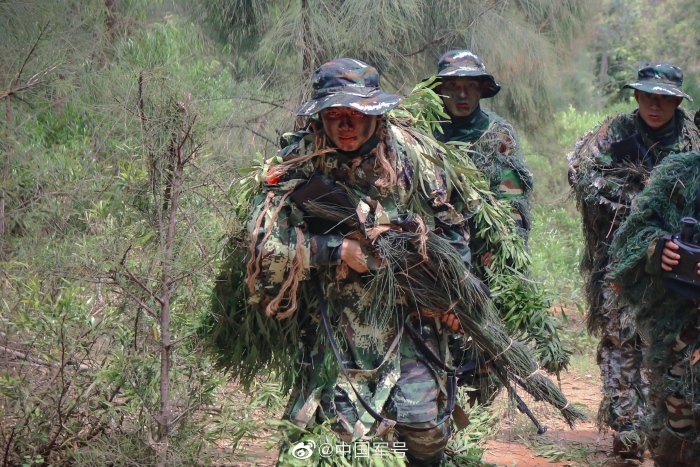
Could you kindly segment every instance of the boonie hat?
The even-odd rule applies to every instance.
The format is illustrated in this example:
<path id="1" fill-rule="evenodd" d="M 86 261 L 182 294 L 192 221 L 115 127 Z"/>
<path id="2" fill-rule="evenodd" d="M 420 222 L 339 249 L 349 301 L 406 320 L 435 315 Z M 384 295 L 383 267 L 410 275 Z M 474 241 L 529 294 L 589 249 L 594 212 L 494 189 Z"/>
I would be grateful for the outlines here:
<path id="1" fill-rule="evenodd" d="M 442 55 L 438 63 L 438 70 L 437 77 L 478 77 L 483 79 L 487 83 L 488 87 L 481 95 L 482 98 L 489 98 L 495 96 L 500 90 L 501 86 L 497 84 L 494 77 L 490 74 L 486 72 L 485 64 L 479 55 L 468 50 L 451 50 Z"/>
<path id="2" fill-rule="evenodd" d="M 311 99 L 296 109 L 295 114 L 299 116 L 311 116 L 326 108 L 333 107 L 349 107 L 367 115 L 381 115 L 397 106 L 404 98 L 384 92 L 379 88 L 379 76 L 376 69 L 362 61 L 350 58 L 340 58 L 328 62 L 320 66 L 314 73 L 312 77 L 313 94 Z"/>
<path id="3" fill-rule="evenodd" d="M 681 90 L 683 79 L 683 70 L 676 66 L 666 63 L 646 63 L 639 68 L 637 80 L 624 85 L 623 88 L 630 88 L 653 94 L 657 94 L 668 95 L 685 98 L 692 102 L 692 98 Z"/>

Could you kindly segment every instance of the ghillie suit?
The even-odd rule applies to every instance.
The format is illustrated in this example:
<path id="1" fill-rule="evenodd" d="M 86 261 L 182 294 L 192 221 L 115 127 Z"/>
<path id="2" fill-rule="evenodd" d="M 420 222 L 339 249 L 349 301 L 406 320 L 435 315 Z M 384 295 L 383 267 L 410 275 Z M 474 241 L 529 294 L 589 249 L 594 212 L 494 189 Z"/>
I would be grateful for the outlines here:
<path id="1" fill-rule="evenodd" d="M 694 126 L 689 112 L 679 107 L 668 127 L 660 132 L 655 132 L 645 124 L 636 111 L 607 118 L 576 143 L 574 152 L 569 157 L 569 181 L 581 216 L 584 236 L 584 251 L 580 265 L 588 304 L 587 321 L 589 333 L 602 336 L 598 349 L 598 361 L 603 378 L 604 396 L 598 412 L 598 423 L 600 428 L 606 425 L 617 431 L 633 429 L 644 412 L 648 378 L 641 364 L 644 342 L 635 330 L 631 309 L 622 301 L 610 302 L 609 298 L 614 292 L 604 285 L 603 277 L 610 262 L 609 247 L 615 231 L 628 216 L 631 203 L 643 188 L 653 167 L 671 152 L 689 151 L 700 148 L 700 135 Z"/>
<path id="2" fill-rule="evenodd" d="M 286 135 L 283 149 L 271 164 L 248 176 L 251 183 L 257 178 L 248 218 L 247 273 L 240 273 L 240 259 L 226 263 L 239 272 L 224 269 L 215 290 L 214 314 L 219 321 L 212 329 L 222 364 L 245 383 L 256 374 L 274 371 L 294 388 L 284 417 L 302 428 L 329 422 L 344 440 L 395 433 L 405 443 L 410 457 L 424 466 L 437 461 L 450 432 L 448 418 L 454 407 L 455 377 L 449 368 L 452 364 L 446 344 L 447 332 L 437 317 L 445 313 L 456 313 L 465 332 L 491 359 L 499 379 L 518 378 L 528 392 L 558 408 L 570 424 L 584 415 L 569 403 L 553 383 L 540 373 L 527 348 L 506 335 L 480 283 L 468 270 L 467 222 L 472 215 L 488 223 L 493 235 L 500 235 L 522 254 L 526 254 L 521 237 L 509 238 L 511 218 L 500 202 L 480 203 L 488 194 L 487 185 L 468 158 L 432 140 L 422 105 L 411 108 L 411 98 L 391 114 L 388 124 L 382 124 L 374 137 L 356 153 L 348 154 L 334 149 L 316 122 L 313 131 Z M 352 208 L 329 202 L 293 202 L 293 193 L 319 173 L 342 189 Z M 371 272 L 361 275 L 339 261 L 338 249 L 344 236 L 361 241 Z M 411 431 L 410 427 L 427 430 L 422 432 Z M 333 354 L 339 352 L 341 366 Z"/>
<path id="3" fill-rule="evenodd" d="M 518 225 L 520 235 L 527 239 L 532 222 L 530 198 L 533 188 L 532 174 L 526 166 L 517 136 L 512 126 L 501 117 L 487 109 L 482 109 L 480 105 L 468 117 L 451 119 L 440 124 L 440 130 L 433 135 L 440 141 L 466 143 L 465 148 L 476 166 L 485 176 L 489 182 L 490 190 L 495 194 L 497 199 L 507 200 L 512 207 L 512 214 Z M 492 251 L 497 246 L 480 244 L 479 251 Z"/>
<path id="4" fill-rule="evenodd" d="M 658 239 L 663 235 L 680 232 L 681 218 L 688 216 L 697 218 L 700 213 L 694 205 L 700 186 L 700 151 L 669 155 L 653 170 L 648 184 L 632 205 L 631 213 L 618 229 L 613 242 L 612 257 L 613 266 L 606 279 L 618 293 L 616 299 L 622 301 L 633 311 L 637 328 L 649 344 L 645 357 L 651 378 L 649 393 L 651 406 L 643 424 L 656 465 L 666 467 L 697 466 L 700 458 L 700 437 L 698 431 L 700 420 L 700 367 L 696 364 L 700 357 L 700 316 L 696 300 L 684 298 L 667 286 L 667 281 L 660 267 L 659 253 L 665 242 Z M 694 242 L 698 241 L 700 231 L 696 227 L 692 233 Z"/>
<path id="5" fill-rule="evenodd" d="M 515 338 L 521 338 L 531 345 L 542 367 L 557 375 L 569 365 L 570 353 L 562 344 L 558 334 L 557 323 L 550 313 L 551 301 L 541 286 L 529 278 L 529 256 L 518 261 L 506 252 L 509 246 L 499 238 L 483 234 L 485 226 L 474 220 L 470 221 L 470 247 L 474 256 L 471 271 L 491 288 L 495 304 L 508 333 Z M 533 187 L 532 174 L 526 166 L 516 133 L 512 126 L 496 114 L 478 105 L 467 117 L 447 116 L 447 107 L 443 108 L 442 122 L 434 130 L 433 135 L 438 140 L 455 146 L 467 155 L 488 181 L 490 190 L 500 202 L 506 202 L 515 221 L 514 232 L 527 242 L 532 220 L 530 198 Z M 446 52 L 439 61 L 437 75 L 427 82 L 442 86 L 442 79 L 449 77 L 475 78 L 482 84 L 481 99 L 491 97 L 501 88 L 487 71 L 479 55 L 466 50 Z M 479 372 L 473 380 L 465 381 L 473 389 L 472 396 L 483 403 L 489 402 L 503 386 L 491 373 Z M 496 253 L 506 261 L 489 263 L 487 258 Z M 465 359 L 483 359 L 478 352 L 461 356 Z"/>

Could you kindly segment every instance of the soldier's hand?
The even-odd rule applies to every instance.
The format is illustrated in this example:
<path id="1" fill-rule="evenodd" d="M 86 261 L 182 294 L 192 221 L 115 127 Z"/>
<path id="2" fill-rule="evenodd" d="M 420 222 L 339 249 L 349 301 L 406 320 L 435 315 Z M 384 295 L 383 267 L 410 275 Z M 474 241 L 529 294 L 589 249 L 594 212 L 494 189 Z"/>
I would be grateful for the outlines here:
<path id="1" fill-rule="evenodd" d="M 680 248 L 674 242 L 669 240 L 666 243 L 662 251 L 661 260 L 661 268 L 665 271 L 669 272 L 672 271 L 673 267 L 679 264 L 680 255 L 674 252 Z"/>
<path id="2" fill-rule="evenodd" d="M 360 273 L 365 273 L 369 271 L 359 240 L 344 239 L 341 250 L 341 260 L 354 270 Z"/>
<path id="3" fill-rule="evenodd" d="M 444 313 L 441 318 L 441 321 L 455 333 L 463 332 L 459 319 L 456 314 L 452 313 Z"/>

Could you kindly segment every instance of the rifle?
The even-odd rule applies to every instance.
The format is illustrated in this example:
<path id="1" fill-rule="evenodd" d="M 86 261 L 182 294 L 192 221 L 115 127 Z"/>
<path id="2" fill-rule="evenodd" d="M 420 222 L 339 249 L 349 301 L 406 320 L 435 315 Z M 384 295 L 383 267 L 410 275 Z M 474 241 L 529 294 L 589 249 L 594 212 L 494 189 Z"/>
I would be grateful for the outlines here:
<path id="1" fill-rule="evenodd" d="M 517 409 L 522 413 L 526 415 L 532 422 L 536 426 L 538 435 L 544 434 L 547 430 L 546 427 L 541 425 L 524 401 L 522 399 L 508 383 L 505 384 L 510 394 L 513 394 L 517 403 Z M 524 382 L 514 375 L 512 375 L 513 380 L 526 390 L 526 386 Z"/>
<path id="2" fill-rule="evenodd" d="M 548 429 L 540 423 L 531 411 L 527 405 L 522 399 L 509 384 L 508 381 L 504 382 L 504 383 L 509 393 L 513 395 L 517 403 L 517 408 L 519 412 L 525 414 L 532 422 L 536 426 L 538 435 L 544 434 Z M 513 380 L 527 392 L 527 384 L 518 377 L 514 375 L 509 375 Z"/>

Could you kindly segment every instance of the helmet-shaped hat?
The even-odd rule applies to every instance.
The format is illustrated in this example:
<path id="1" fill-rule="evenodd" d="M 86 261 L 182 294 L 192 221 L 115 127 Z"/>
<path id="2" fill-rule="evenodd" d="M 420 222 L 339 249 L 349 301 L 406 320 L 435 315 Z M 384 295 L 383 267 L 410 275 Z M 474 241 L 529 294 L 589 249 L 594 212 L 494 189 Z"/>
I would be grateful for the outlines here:
<path id="1" fill-rule="evenodd" d="M 482 92 L 481 98 L 489 98 L 495 96 L 500 90 L 500 85 L 496 83 L 495 78 L 490 74 L 486 72 L 485 64 L 479 55 L 468 50 L 451 50 L 442 55 L 438 63 L 438 70 L 437 77 L 469 77 L 478 78 L 484 81 L 487 85 L 487 89 Z"/>
<path id="2" fill-rule="evenodd" d="M 646 63 L 639 68 L 637 80 L 633 82 L 625 84 L 623 88 L 630 88 L 653 94 L 658 94 L 667 95 L 685 98 L 692 102 L 692 98 L 681 90 L 683 79 L 683 70 L 676 66 L 666 63 Z"/>
<path id="3" fill-rule="evenodd" d="M 312 77 L 313 94 L 311 99 L 295 110 L 297 116 L 311 116 L 326 108 L 333 107 L 349 107 L 367 115 L 382 115 L 395 107 L 402 101 L 402 97 L 384 92 L 379 88 L 379 76 L 376 69 L 362 61 L 350 58 L 340 58 L 328 62 L 320 66 L 314 73 Z"/>

